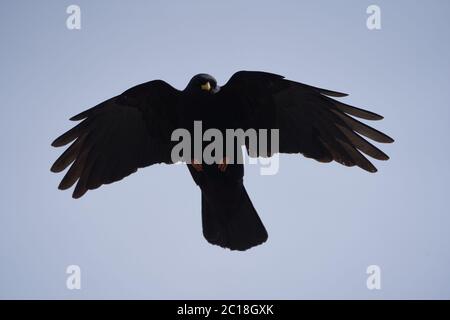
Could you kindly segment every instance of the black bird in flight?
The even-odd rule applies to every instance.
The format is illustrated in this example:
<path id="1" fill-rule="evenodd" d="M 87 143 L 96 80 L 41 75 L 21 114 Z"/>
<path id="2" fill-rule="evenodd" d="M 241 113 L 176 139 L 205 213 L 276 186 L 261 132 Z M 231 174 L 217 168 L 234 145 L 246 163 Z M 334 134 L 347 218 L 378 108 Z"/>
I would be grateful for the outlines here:
<path id="1" fill-rule="evenodd" d="M 88 191 L 119 180 L 135 172 L 140 168 L 159 163 L 172 164 L 171 152 L 175 142 L 171 140 L 171 133 L 178 128 L 185 128 L 191 131 L 193 120 L 203 121 L 203 129 L 211 128 L 274 129 L 279 129 L 279 153 L 298 153 L 321 162 L 335 161 L 346 166 L 357 166 L 369 172 L 376 172 L 376 168 L 364 155 L 369 156 L 378 160 L 387 160 L 388 156 L 363 137 L 382 143 L 392 143 L 393 139 L 381 132 L 357 120 L 351 116 L 368 120 L 379 120 L 383 117 L 375 113 L 348 105 L 331 98 L 347 96 L 346 94 L 319 88 L 288 80 L 282 76 L 270 73 L 254 71 L 241 71 L 234 74 L 224 86 L 220 87 L 212 76 L 205 74 L 195 75 L 183 91 L 179 91 L 160 79 L 138 85 L 69 119 L 81 122 L 55 140 L 51 146 L 58 147 L 72 143 L 51 167 L 51 172 L 60 172 L 70 166 L 58 188 L 65 191 L 76 183 L 72 198 L 80 198 Z M 243 185 L 243 164 L 216 163 L 210 165 L 191 162 L 187 164 L 195 183 L 201 188 L 203 234 L 208 242 L 233 250 L 245 250 L 265 242 L 269 237 Z"/>

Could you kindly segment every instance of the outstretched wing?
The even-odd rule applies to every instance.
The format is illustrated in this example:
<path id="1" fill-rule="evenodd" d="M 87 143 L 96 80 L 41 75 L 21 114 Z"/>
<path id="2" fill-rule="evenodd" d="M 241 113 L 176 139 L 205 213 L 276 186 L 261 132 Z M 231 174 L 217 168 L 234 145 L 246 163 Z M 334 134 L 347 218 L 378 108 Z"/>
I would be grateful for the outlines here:
<path id="1" fill-rule="evenodd" d="M 232 108 L 234 112 L 238 113 L 241 120 L 238 126 L 244 129 L 252 128 L 257 129 L 279 129 L 279 153 L 301 153 L 306 157 L 315 159 L 321 162 L 329 162 L 333 160 L 347 166 L 352 166 L 356 165 L 369 172 L 377 172 L 376 168 L 362 153 L 379 160 L 387 160 L 388 156 L 364 138 L 365 137 L 381 143 L 390 143 L 395 141 L 385 134 L 353 118 L 352 116 L 368 120 L 379 120 L 384 117 L 372 112 L 351 106 L 335 100 L 329 97 L 344 97 L 346 94 L 310 86 L 285 79 L 279 75 L 263 72 L 241 71 L 234 74 L 220 92 L 224 107 Z"/>
<path id="2" fill-rule="evenodd" d="M 53 141 L 52 146 L 57 147 L 72 143 L 56 161 L 50 169 L 54 172 L 60 172 L 71 165 L 58 187 L 62 190 L 67 189 L 77 183 L 73 194 L 73 198 L 79 198 L 91 189 L 95 189 L 104 184 L 115 182 L 137 171 L 137 169 L 157 163 L 171 163 L 171 134 L 176 125 L 176 109 L 179 92 L 164 81 L 154 80 L 134 87 L 117 96 L 106 101 L 71 118 L 75 121 L 83 120 L 80 123 Z"/>

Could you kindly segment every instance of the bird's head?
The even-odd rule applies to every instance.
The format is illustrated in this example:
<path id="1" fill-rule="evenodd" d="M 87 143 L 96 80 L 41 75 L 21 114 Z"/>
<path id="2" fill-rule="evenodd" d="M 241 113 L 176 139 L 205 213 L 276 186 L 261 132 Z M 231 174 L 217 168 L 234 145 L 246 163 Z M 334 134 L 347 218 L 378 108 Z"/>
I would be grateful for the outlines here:
<path id="1" fill-rule="evenodd" d="M 212 94 L 217 93 L 220 89 L 215 78 L 208 74 L 203 73 L 195 75 L 188 84 L 187 88 L 186 88 L 188 91 L 200 93 L 207 93 Z"/>

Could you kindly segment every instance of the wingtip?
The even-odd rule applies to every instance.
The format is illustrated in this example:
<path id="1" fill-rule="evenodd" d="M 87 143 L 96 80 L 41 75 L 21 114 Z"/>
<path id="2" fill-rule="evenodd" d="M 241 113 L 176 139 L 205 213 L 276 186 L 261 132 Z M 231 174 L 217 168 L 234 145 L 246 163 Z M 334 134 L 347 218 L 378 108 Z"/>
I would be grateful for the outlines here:
<path id="1" fill-rule="evenodd" d="M 56 147 L 56 148 L 64 146 L 70 142 L 72 141 L 66 142 L 68 141 L 64 141 L 64 135 L 63 135 L 59 137 L 54 140 L 51 144 L 52 147 Z"/>
<path id="2" fill-rule="evenodd" d="M 63 191 L 68 189 L 74 184 L 69 184 L 63 179 L 58 186 L 58 189 Z"/>
<path id="3" fill-rule="evenodd" d="M 56 167 L 56 163 L 55 163 L 51 166 L 50 170 L 51 172 L 56 173 L 61 172 L 59 171 L 58 171 Z"/>
<path id="4" fill-rule="evenodd" d="M 332 91 L 327 89 L 317 88 L 320 93 L 325 96 L 329 97 L 340 98 L 349 96 L 349 94 L 335 91 Z"/>
<path id="5" fill-rule="evenodd" d="M 375 121 L 379 121 L 384 119 L 384 116 L 378 114 L 367 110 L 361 109 L 359 109 L 365 112 L 367 113 L 363 116 L 358 115 L 354 114 L 353 115 L 359 118 L 365 119 L 366 120 Z"/>
<path id="6" fill-rule="evenodd" d="M 72 194 L 72 198 L 74 199 L 78 199 L 85 195 L 88 190 L 84 185 L 80 185 L 80 183 L 79 181 L 75 188 Z"/>
<path id="7" fill-rule="evenodd" d="M 86 110 L 79 113 L 75 115 L 68 119 L 71 121 L 79 121 L 84 119 L 88 117 L 89 111 L 92 111 L 93 108 Z"/>
<path id="8" fill-rule="evenodd" d="M 71 121 L 79 121 L 83 119 L 85 117 L 80 116 L 80 114 L 73 116 L 70 118 L 68 119 Z"/>
<path id="9" fill-rule="evenodd" d="M 73 200 L 74 199 L 78 199 L 82 197 L 86 192 L 87 191 L 74 191 L 72 195 Z"/>
<path id="10" fill-rule="evenodd" d="M 357 167 L 358 167 L 369 173 L 374 173 L 378 172 L 378 170 L 375 166 L 371 165 L 373 166 L 365 166 L 357 165 Z"/>
<path id="11" fill-rule="evenodd" d="M 376 121 L 383 120 L 384 118 L 384 116 L 377 114 L 374 113 L 373 119 L 371 120 Z"/>
<path id="12" fill-rule="evenodd" d="M 69 189 L 64 186 L 60 184 L 58 186 L 58 190 L 65 191 L 63 190 Z"/>
<path id="13" fill-rule="evenodd" d="M 54 147 L 58 147 L 61 145 L 58 145 L 57 140 L 59 139 L 56 139 L 52 141 L 51 146 Z"/>

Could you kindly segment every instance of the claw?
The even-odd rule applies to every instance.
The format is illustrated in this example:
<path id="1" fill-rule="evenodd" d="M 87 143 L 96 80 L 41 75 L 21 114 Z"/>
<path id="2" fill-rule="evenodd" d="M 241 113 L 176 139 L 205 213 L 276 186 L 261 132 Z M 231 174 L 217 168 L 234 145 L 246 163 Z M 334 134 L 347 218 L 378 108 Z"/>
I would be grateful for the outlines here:
<path id="1" fill-rule="evenodd" d="M 220 161 L 218 165 L 218 169 L 222 172 L 226 172 L 225 171 L 228 165 L 228 161 L 229 161 L 228 157 L 225 157 L 221 160 L 223 161 Z"/>
<path id="2" fill-rule="evenodd" d="M 192 159 L 191 162 L 191 164 L 196 171 L 199 172 L 203 171 L 203 167 L 201 162 L 195 159 Z"/>

